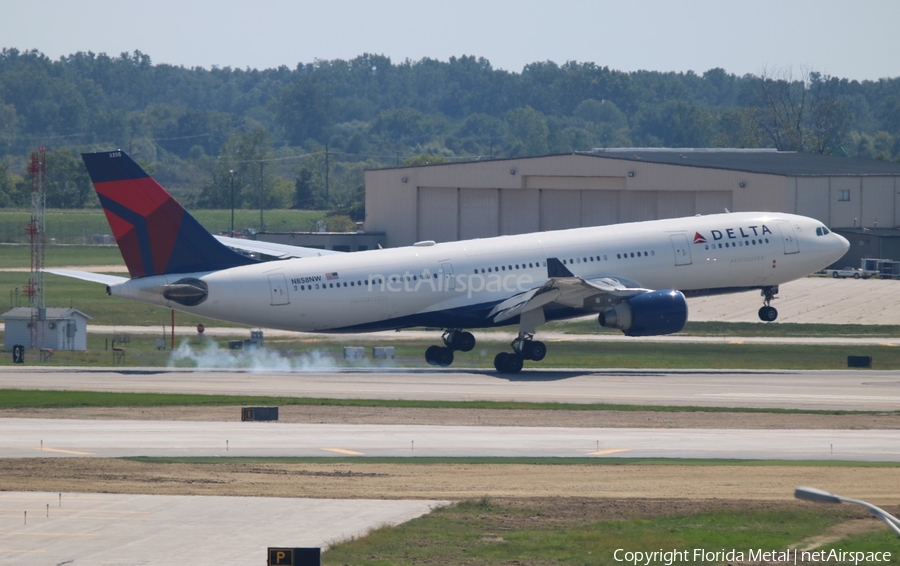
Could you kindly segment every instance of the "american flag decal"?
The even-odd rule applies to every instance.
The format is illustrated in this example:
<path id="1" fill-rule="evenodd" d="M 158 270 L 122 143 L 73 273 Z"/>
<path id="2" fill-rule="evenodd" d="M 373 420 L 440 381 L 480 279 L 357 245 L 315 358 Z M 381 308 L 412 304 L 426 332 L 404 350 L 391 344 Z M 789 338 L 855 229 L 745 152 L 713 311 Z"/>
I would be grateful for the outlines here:
<path id="1" fill-rule="evenodd" d="M 335 280 L 339 278 L 339 276 L 337 272 L 326 273 L 326 280 Z"/>

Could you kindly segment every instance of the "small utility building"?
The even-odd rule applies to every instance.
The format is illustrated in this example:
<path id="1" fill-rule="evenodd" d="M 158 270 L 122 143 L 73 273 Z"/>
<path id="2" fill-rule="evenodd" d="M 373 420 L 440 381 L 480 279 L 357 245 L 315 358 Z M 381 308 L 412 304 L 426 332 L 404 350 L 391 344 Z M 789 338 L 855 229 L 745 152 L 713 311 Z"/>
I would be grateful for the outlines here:
<path id="1" fill-rule="evenodd" d="M 366 172 L 366 229 L 385 233 L 386 247 L 402 246 L 429 239 L 439 242 L 705 214 L 742 211 L 790 212 L 816 218 L 836 230 L 885 229 L 893 233 L 900 224 L 900 163 L 768 150 L 621 148 L 569 154 L 370 170 Z"/>
<path id="2" fill-rule="evenodd" d="M 21 345 L 27 348 L 48 348 L 56 350 L 86 350 L 87 339 L 87 322 L 91 317 L 78 309 L 70 308 L 44 308 L 36 310 L 30 307 L 15 307 L 0 316 L 5 322 L 4 347 L 7 351 L 11 351 L 14 345 Z M 32 337 L 36 337 L 36 343 L 32 343 Z M 34 325 L 38 326 L 33 332 Z"/>

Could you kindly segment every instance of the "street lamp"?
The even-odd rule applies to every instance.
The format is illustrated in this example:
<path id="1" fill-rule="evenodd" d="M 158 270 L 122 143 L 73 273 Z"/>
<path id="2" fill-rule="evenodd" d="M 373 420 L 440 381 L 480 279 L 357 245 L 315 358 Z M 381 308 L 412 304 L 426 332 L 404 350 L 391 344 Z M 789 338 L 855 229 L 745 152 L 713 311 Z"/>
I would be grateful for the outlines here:
<path id="1" fill-rule="evenodd" d="M 818 503 L 830 503 L 835 504 L 844 502 L 856 504 L 864 507 L 869 510 L 872 514 L 882 520 L 900 537 L 900 520 L 876 506 L 864 501 L 842 497 L 813 487 L 797 487 L 794 493 L 795 498 Z"/>
<path id="2" fill-rule="evenodd" d="M 230 237 L 234 238 L 234 175 L 235 171 L 233 170 L 229 170 L 230 176 L 231 202 L 231 224 Z"/>

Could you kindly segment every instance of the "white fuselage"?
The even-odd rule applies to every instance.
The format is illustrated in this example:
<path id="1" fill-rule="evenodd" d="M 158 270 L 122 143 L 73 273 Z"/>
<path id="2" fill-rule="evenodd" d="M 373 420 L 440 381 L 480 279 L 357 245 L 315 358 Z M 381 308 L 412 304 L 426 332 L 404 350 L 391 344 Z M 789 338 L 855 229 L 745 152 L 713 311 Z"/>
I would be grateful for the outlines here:
<path id="1" fill-rule="evenodd" d="M 179 274 L 135 279 L 111 287 L 111 294 L 213 318 L 256 326 L 298 331 L 332 331 L 375 330 L 416 326 L 474 328 L 495 325 L 486 315 L 495 304 L 547 282 L 547 258 L 558 258 L 572 274 L 587 279 L 610 277 L 647 289 L 676 289 L 690 296 L 774 286 L 808 275 L 838 260 L 848 250 L 847 240 L 824 229 L 818 220 L 784 213 L 730 213 L 489 238 L 262 263 L 209 273 Z M 187 277 L 201 279 L 208 287 L 208 299 L 195 307 L 186 307 L 163 298 L 158 289 Z M 584 311 L 560 309 L 554 316 L 551 308 L 547 318 L 585 315 Z"/>

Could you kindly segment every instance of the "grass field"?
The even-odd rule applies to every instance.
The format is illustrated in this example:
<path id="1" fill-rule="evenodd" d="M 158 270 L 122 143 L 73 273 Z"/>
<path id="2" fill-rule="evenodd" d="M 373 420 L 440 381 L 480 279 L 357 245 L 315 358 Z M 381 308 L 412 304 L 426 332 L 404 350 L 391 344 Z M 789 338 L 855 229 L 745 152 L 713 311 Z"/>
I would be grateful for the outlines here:
<path id="1" fill-rule="evenodd" d="M 734 413 L 825 414 L 831 415 L 852 413 L 882 415 L 885 411 L 845 411 L 827 410 L 693 406 L 641 405 L 616 404 L 497 401 L 474 400 L 470 401 L 414 400 L 388 399 L 351 399 L 257 396 L 146 393 L 83 391 L 59 391 L 0 389 L 0 409 L 99 407 L 129 407 L 142 408 L 172 406 L 290 406 L 373 407 L 447 409 L 576 411 L 625 411 Z"/>
<path id="2" fill-rule="evenodd" d="M 103 211 L 98 209 L 48 209 L 45 214 L 46 237 L 48 244 L 115 244 L 110 239 L 111 231 Z M 264 210 L 265 230 L 270 231 L 313 231 L 317 221 L 324 217 L 326 213 L 319 211 L 280 210 Z M 0 214 L 0 243 L 26 243 L 30 241 L 24 230 L 26 224 L 30 222 L 31 214 L 30 209 L 1 209 Z M 215 235 L 230 230 L 231 222 L 231 209 L 227 210 L 195 210 L 189 211 L 205 228 Z M 259 210 L 239 209 L 235 211 L 234 226 L 236 230 L 246 228 L 259 229 Z"/>
<path id="3" fill-rule="evenodd" d="M 706 562 L 722 564 L 737 562 L 733 557 L 699 559 L 693 554 L 695 548 L 710 552 L 742 551 L 744 563 L 770 563 L 751 559 L 750 551 L 782 551 L 803 540 L 821 534 L 829 527 L 856 517 L 858 513 L 841 508 L 811 509 L 767 509 L 725 510 L 671 517 L 612 519 L 594 518 L 603 513 L 586 509 L 582 517 L 563 517 L 550 526 L 540 520 L 543 510 L 538 507 L 514 507 L 485 497 L 436 510 L 425 516 L 395 527 L 378 529 L 359 539 L 336 545 L 323 554 L 323 564 L 386 566 L 412 564 L 423 565 L 478 564 L 490 565 L 613 564 L 623 561 L 626 551 L 688 551 L 686 559 L 671 562 L 688 564 Z M 844 538 L 832 546 L 848 551 L 890 552 L 896 548 L 896 536 L 886 529 L 882 531 Z M 666 557 L 659 556 L 649 564 L 666 564 Z"/>

